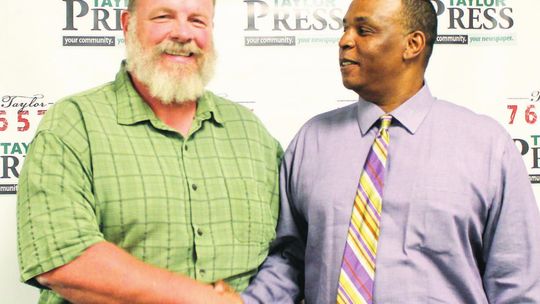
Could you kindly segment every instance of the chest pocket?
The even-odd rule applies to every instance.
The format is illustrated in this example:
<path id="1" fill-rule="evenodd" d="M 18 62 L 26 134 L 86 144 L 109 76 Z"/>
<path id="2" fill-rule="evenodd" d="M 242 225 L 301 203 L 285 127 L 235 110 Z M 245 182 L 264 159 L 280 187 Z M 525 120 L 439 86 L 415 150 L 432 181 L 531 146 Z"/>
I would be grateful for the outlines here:
<path id="1" fill-rule="evenodd" d="M 270 210 L 270 194 L 264 191 L 269 191 L 253 179 L 242 177 L 235 177 L 205 182 L 208 188 L 208 197 L 212 213 L 220 213 L 216 215 L 222 220 L 213 224 L 214 229 L 218 229 L 219 234 L 224 236 L 228 239 L 233 239 L 236 244 L 251 245 L 258 247 L 267 248 L 275 235 L 275 219 Z M 215 240 L 221 243 L 223 240 Z"/>
<path id="2" fill-rule="evenodd" d="M 265 189 L 260 188 L 259 183 L 252 179 L 244 178 L 238 178 L 236 179 L 230 179 L 225 182 L 229 196 L 233 234 L 234 238 L 240 243 L 265 244 L 269 244 L 274 236 L 275 222 L 270 210 L 269 194 L 265 193 Z"/>

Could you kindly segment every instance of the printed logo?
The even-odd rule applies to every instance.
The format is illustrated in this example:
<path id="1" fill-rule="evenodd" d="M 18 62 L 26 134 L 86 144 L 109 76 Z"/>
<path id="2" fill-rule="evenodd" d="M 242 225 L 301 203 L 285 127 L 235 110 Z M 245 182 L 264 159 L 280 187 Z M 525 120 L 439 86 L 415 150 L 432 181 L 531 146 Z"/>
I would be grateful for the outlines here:
<path id="1" fill-rule="evenodd" d="M 17 192 L 17 184 L 0 184 L 0 195 L 5 194 L 16 194 Z"/>
<path id="2" fill-rule="evenodd" d="M 18 180 L 20 169 L 21 169 L 22 161 L 26 155 L 28 149 L 29 143 L 25 142 L 0 142 L 0 182 L 4 181 L 8 181 L 12 182 Z M 16 194 L 16 184 L 0 184 L 0 195 L 5 194 Z"/>
<path id="3" fill-rule="evenodd" d="M 436 41 L 437 44 L 476 45 L 506 45 L 516 43 L 516 38 L 513 29 L 515 22 L 513 16 L 514 12 L 512 7 L 507 4 L 511 4 L 512 0 L 431 0 L 437 12 L 439 25 L 439 34 Z"/>
<path id="4" fill-rule="evenodd" d="M 345 9 L 337 5 L 335 0 L 244 0 L 246 15 L 244 45 L 249 46 L 295 46 L 305 44 L 325 44 L 336 46 L 340 36 L 340 32 L 343 28 L 342 18 L 345 14 Z"/>
<path id="5" fill-rule="evenodd" d="M 65 24 L 62 29 L 65 35 L 62 38 L 62 46 L 113 46 L 123 44 L 124 40 L 122 33 L 121 22 L 121 13 L 128 6 L 129 0 L 62 0 L 65 5 Z"/>
<path id="6" fill-rule="evenodd" d="M 537 171 L 540 170 L 540 134 L 536 135 L 532 135 L 528 138 L 514 138 L 514 142 L 516 146 L 520 152 L 525 162 L 527 167 L 530 171 L 533 170 Z M 529 175 L 531 183 L 540 183 L 540 174 L 531 174 Z"/>
<path id="7" fill-rule="evenodd" d="M 0 142 L 0 194 L 15 194 L 17 189 L 16 183 L 20 172 L 21 167 L 28 150 L 30 141 L 39 122 L 48 109 L 53 103 L 45 101 L 44 94 L 36 94 L 28 96 L 16 95 L 4 95 L 0 101 L 0 138 L 15 138 L 19 141 L 13 142 Z"/>
<path id="8" fill-rule="evenodd" d="M 540 110 L 540 90 L 533 90 L 531 93 L 517 94 L 513 97 L 508 97 L 506 103 L 505 103 L 508 115 L 506 121 L 509 129 L 516 127 L 520 129 L 533 127 L 532 128 L 537 130 L 535 127 L 540 124 L 540 122 L 537 111 Z M 514 142 L 521 154 L 530 173 L 540 173 L 540 134 L 534 134 L 532 135 L 519 136 L 521 138 L 514 138 Z M 530 174 L 530 179 L 531 183 L 540 183 L 540 174 Z"/>

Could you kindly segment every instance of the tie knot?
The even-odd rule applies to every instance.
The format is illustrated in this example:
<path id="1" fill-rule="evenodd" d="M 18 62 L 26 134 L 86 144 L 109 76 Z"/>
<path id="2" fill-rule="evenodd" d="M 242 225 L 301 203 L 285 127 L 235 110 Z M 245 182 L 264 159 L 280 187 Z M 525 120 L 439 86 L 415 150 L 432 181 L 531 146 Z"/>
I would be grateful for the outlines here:
<path id="1" fill-rule="evenodd" d="M 386 114 L 380 117 L 380 131 L 384 130 L 387 131 L 391 123 L 393 117 L 391 115 L 387 114 Z"/>

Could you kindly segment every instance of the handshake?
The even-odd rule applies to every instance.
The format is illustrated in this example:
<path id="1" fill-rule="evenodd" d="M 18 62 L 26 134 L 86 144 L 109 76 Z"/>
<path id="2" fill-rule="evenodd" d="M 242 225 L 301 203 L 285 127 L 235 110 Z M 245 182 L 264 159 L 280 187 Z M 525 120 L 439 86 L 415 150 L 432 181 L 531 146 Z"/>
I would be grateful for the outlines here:
<path id="1" fill-rule="evenodd" d="M 244 303 L 239 293 L 238 293 L 229 285 L 222 280 L 220 280 L 212 284 L 213 288 L 213 290 L 219 294 L 220 298 L 221 301 L 219 303 L 242 304 Z"/>

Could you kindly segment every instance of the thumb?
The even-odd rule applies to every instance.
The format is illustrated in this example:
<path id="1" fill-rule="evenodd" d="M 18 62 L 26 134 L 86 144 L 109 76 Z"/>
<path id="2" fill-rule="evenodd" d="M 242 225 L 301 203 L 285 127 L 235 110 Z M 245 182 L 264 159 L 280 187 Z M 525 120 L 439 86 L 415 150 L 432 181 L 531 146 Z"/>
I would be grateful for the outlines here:
<path id="1" fill-rule="evenodd" d="M 224 293 L 227 289 L 226 285 L 223 280 L 219 280 L 221 281 L 218 281 L 213 284 L 214 288 L 214 292 L 215 291 L 219 293 Z"/>

